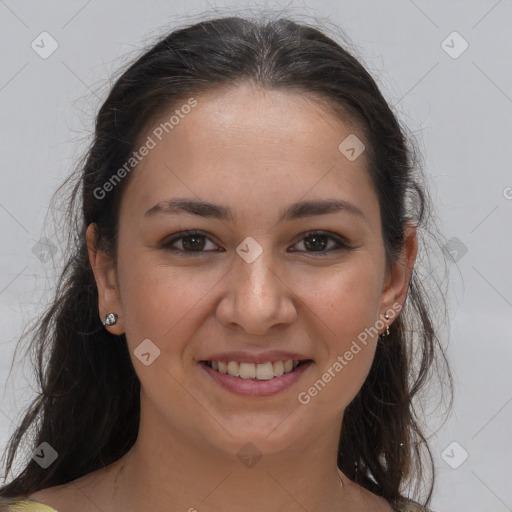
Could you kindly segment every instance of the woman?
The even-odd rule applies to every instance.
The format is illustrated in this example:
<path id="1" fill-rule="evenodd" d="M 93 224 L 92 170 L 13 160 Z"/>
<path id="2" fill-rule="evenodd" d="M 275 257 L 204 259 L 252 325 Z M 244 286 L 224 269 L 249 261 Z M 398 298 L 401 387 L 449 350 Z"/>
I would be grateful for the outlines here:
<path id="1" fill-rule="evenodd" d="M 425 476 L 428 487 L 422 506 L 429 504 L 434 479 L 422 471 L 422 452 L 429 449 L 416 420 L 412 400 L 424 384 L 437 352 L 442 356 L 427 296 L 413 270 L 429 203 L 402 129 L 369 74 L 354 57 L 318 29 L 285 19 L 258 21 L 232 17 L 204 21 L 169 34 L 133 63 L 116 82 L 97 116 L 95 137 L 70 200 L 71 250 L 57 293 L 36 334 L 42 391 L 11 440 L 6 468 L 8 473 L 26 430 L 40 417 L 29 463 L 20 475 L 0 490 L 5 510 L 58 510 L 62 512 L 161 510 L 371 511 L 423 510 L 409 499 Z M 43 350 L 48 350 L 49 364 L 43 368 Z"/>

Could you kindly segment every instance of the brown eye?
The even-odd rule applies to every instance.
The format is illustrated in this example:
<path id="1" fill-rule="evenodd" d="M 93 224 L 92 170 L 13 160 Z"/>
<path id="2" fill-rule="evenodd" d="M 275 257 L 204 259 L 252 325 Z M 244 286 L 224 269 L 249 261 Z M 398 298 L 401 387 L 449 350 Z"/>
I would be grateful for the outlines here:
<path id="1" fill-rule="evenodd" d="M 314 253 L 320 253 L 331 252 L 342 249 L 349 250 L 349 246 L 338 236 L 325 232 L 318 231 L 320 232 L 311 232 L 298 243 L 302 243 L 305 249 L 303 252 Z M 332 242 L 334 242 L 334 248 L 332 243 Z"/>
<path id="2" fill-rule="evenodd" d="M 162 247 L 166 250 L 183 253 L 189 255 L 197 255 L 207 252 L 218 252 L 218 246 L 204 233 L 197 230 L 179 233 L 163 243 Z M 350 248 L 341 237 L 327 232 L 319 231 L 309 233 L 296 245 L 303 244 L 304 249 L 294 250 L 290 252 L 318 253 L 320 255 L 340 250 L 349 250 Z"/>
<path id="3" fill-rule="evenodd" d="M 163 246 L 166 250 L 175 251 L 186 253 L 214 252 L 217 249 L 205 249 L 209 242 L 211 246 L 217 247 L 206 235 L 198 231 L 181 232 L 164 243 Z"/>

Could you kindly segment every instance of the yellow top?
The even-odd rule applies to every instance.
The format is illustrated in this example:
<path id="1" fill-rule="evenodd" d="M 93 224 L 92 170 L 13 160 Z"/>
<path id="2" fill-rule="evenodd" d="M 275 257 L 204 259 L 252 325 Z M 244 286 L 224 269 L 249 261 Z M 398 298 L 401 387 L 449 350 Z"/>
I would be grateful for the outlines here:
<path id="1" fill-rule="evenodd" d="M 37 501 L 25 498 L 14 498 L 10 499 L 0 498 L 0 512 L 58 512 L 57 510 L 49 506 Z"/>
<path id="2" fill-rule="evenodd" d="M 14 498 L 10 499 L 0 498 L 0 512 L 59 512 L 56 510 L 49 506 L 34 500 L 23 498 Z M 416 506 L 417 505 L 410 504 L 402 508 L 400 512 L 432 512 L 427 509 Z"/>

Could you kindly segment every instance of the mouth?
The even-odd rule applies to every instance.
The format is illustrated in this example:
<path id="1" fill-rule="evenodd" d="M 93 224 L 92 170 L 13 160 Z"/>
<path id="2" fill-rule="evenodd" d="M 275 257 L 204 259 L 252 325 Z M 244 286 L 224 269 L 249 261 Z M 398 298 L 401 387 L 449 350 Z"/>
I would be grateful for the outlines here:
<path id="1" fill-rule="evenodd" d="M 219 373 L 248 380 L 250 379 L 259 380 L 270 380 L 294 371 L 300 366 L 312 360 L 309 359 L 303 360 L 294 360 L 291 359 L 287 360 L 271 361 L 259 364 L 234 361 L 202 361 L 200 362 L 213 370 Z"/>
<path id="2" fill-rule="evenodd" d="M 199 364 L 203 369 L 214 381 L 225 389 L 240 395 L 272 395 L 285 390 L 299 380 L 302 375 L 314 363 L 312 359 L 296 360 L 286 360 L 270 361 L 262 363 L 253 363 L 234 361 L 200 361 Z"/>

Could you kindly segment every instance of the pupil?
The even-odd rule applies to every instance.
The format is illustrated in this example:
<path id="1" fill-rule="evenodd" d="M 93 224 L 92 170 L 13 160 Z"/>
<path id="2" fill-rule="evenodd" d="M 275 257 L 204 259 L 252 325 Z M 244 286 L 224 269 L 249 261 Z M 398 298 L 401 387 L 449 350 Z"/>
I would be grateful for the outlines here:
<path id="1" fill-rule="evenodd" d="M 183 238 L 183 245 L 186 250 L 195 249 L 202 249 L 204 244 L 204 240 L 202 245 L 201 240 L 202 236 L 200 235 L 188 235 L 187 237 Z M 190 241 L 191 240 L 195 241 L 191 243 L 190 243 L 186 241 Z"/>
<path id="2" fill-rule="evenodd" d="M 306 238 L 305 239 L 305 246 L 308 250 L 309 249 L 315 246 L 316 242 L 321 241 L 324 243 L 320 243 L 321 247 L 318 247 L 318 245 L 316 245 L 318 251 L 322 251 L 325 250 L 326 245 L 325 240 L 325 236 L 321 235 L 312 235 Z M 313 244 L 310 243 L 306 240 L 313 240 Z"/>

